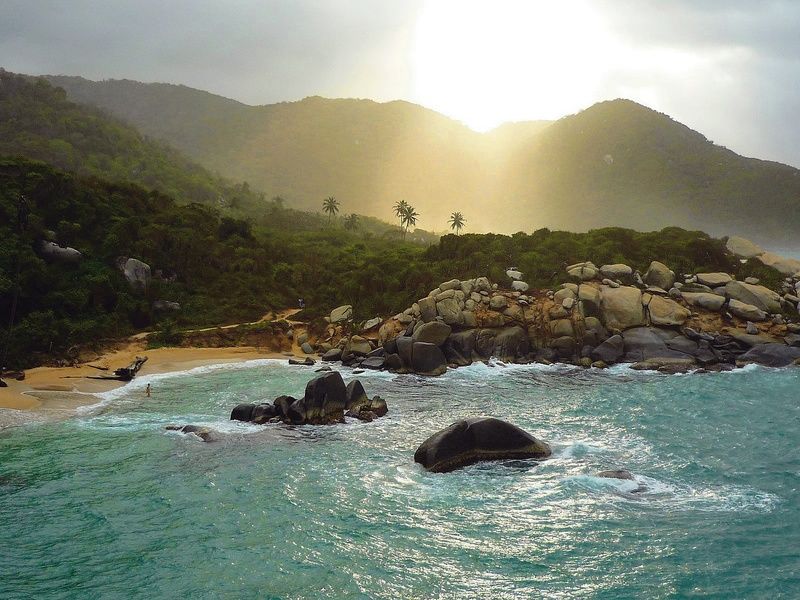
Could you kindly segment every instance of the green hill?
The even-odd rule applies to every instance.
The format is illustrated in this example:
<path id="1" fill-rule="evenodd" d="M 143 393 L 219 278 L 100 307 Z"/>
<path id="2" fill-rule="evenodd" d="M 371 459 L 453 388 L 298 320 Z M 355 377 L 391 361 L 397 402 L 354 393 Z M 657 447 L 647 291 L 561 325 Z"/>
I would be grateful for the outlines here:
<path id="1" fill-rule="evenodd" d="M 390 206 L 401 197 L 413 203 L 422 215 L 421 224 L 430 229 L 445 229 L 447 216 L 456 209 L 466 214 L 469 231 L 528 231 L 541 227 L 577 230 L 616 225 L 646 230 L 671 225 L 704 229 L 718 235 L 737 233 L 767 244 L 794 245 L 800 225 L 800 171 L 785 165 L 741 157 L 662 114 L 627 100 L 607 101 L 553 123 L 513 123 L 483 135 L 430 110 L 405 102 L 376 103 L 368 100 L 331 100 L 315 97 L 296 102 L 254 107 L 182 86 L 116 81 L 93 82 L 76 77 L 49 77 L 77 101 L 95 104 L 136 125 L 146 134 L 171 143 L 201 164 L 230 178 L 246 180 L 269 196 L 282 195 L 295 207 L 316 208 L 320 198 L 332 193 L 346 201 L 353 211 L 390 220 Z"/>
<path id="2" fill-rule="evenodd" d="M 543 228 L 531 234 L 446 236 L 428 248 L 339 228 L 310 231 L 297 231 L 268 228 L 221 214 L 217 209 L 197 204 L 179 205 L 171 197 L 133 185 L 112 183 L 96 177 L 80 177 L 42 163 L 19 159 L 0 159 L 0 316 L 0 349 L 8 348 L 7 366 L 30 366 L 64 356 L 72 346 L 124 335 L 143 329 L 158 329 L 164 334 L 187 327 L 217 325 L 259 319 L 268 309 L 294 306 L 298 297 L 306 299 L 308 317 L 321 316 L 340 304 L 353 304 L 357 320 L 399 312 L 444 280 L 485 275 L 502 282 L 507 264 L 519 265 L 534 288 L 554 286 L 564 280 L 563 264 L 589 259 L 599 263 L 624 262 L 642 270 L 654 259 L 664 261 L 680 272 L 727 270 L 741 278 L 754 274 L 772 286 L 783 279 L 778 272 L 751 261 L 742 265 L 725 251 L 724 242 L 700 232 L 670 228 L 645 234 L 614 227 L 585 233 L 552 232 Z M 134 257 L 150 265 L 153 276 L 146 289 L 131 288 L 118 267 L 119 256 Z M 47 240 L 82 253 L 80 259 L 64 262 L 47 256 L 40 245 Z M 180 302 L 178 312 L 159 310 L 157 301 Z M 20 197 L 26 197 L 24 227 L 18 226 Z M 15 306 L 14 330 L 6 325 Z"/>
<path id="3" fill-rule="evenodd" d="M 251 192 L 246 184 L 234 185 L 221 179 L 163 142 L 144 136 L 132 126 L 99 110 L 67 100 L 64 90 L 53 86 L 43 79 L 33 79 L 0 70 L 0 155 L 16 155 L 44 161 L 64 169 L 83 175 L 97 175 L 115 181 L 135 183 L 171 196 L 184 203 L 195 202 L 221 207 L 245 208 L 249 211 L 258 210 L 264 196 Z"/>

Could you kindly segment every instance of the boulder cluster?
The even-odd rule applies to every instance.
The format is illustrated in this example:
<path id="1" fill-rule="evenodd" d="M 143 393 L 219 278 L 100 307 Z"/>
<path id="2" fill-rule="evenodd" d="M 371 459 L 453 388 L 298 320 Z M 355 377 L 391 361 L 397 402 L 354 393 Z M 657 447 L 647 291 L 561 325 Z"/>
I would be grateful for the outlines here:
<path id="1" fill-rule="evenodd" d="M 559 362 L 598 368 L 621 362 L 634 363 L 635 368 L 672 372 L 698 368 L 725 369 L 753 362 L 770 366 L 786 366 L 800 360 L 800 326 L 796 323 L 800 308 L 800 271 L 785 278 L 779 290 L 768 289 L 753 277 L 740 281 L 724 271 L 677 274 L 662 262 L 652 261 L 642 273 L 625 264 L 596 265 L 587 261 L 565 266 L 565 282 L 552 290 L 531 290 L 519 268 L 507 268 L 508 284 L 501 286 L 484 277 L 443 282 L 404 311 L 386 320 L 374 319 L 361 326 L 357 335 L 343 335 L 336 345 L 317 347 L 324 361 L 339 361 L 354 367 L 439 376 L 449 368 L 494 358 L 508 362 Z M 338 330 L 352 318 L 353 310 L 349 305 L 335 309 L 328 320 L 331 331 Z M 731 238 L 734 250 L 770 260 L 769 254 Z M 797 266 L 785 259 L 787 272 Z"/>
<path id="2" fill-rule="evenodd" d="M 368 397 L 361 382 L 356 379 L 346 385 L 338 372 L 332 371 L 322 374 L 309 381 L 306 387 L 304 396 L 300 399 L 284 395 L 277 397 L 272 403 L 248 404 L 238 404 L 231 412 L 231 420 L 235 420 L 257 424 L 280 423 L 296 425 L 309 424 L 325 424 L 344 423 L 346 415 L 367 422 L 387 414 L 388 410 L 387 404 L 380 396 Z"/>

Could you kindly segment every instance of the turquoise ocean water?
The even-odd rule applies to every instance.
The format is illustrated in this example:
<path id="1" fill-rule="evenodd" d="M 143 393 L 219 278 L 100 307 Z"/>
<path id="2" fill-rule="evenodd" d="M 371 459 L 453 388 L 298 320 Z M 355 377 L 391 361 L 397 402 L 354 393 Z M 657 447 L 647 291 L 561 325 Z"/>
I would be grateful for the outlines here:
<path id="1" fill-rule="evenodd" d="M 68 421 L 27 426 L 0 431 L 0 598 L 686 598 L 799 598 L 800 590 L 800 369 L 772 370 L 751 367 L 732 373 L 668 376 L 616 368 L 603 372 L 562 367 L 473 365 L 434 379 L 376 373 L 359 374 L 368 392 L 387 398 L 391 413 L 375 422 L 323 427 L 253 426 L 228 422 L 229 410 L 237 402 L 270 400 L 281 393 L 300 395 L 312 371 L 273 360 L 146 377 L 106 395 L 103 403 Z M 509 420 L 553 444 L 552 460 L 485 463 L 447 474 L 427 474 L 412 462 L 415 448 L 430 434 L 458 418 L 485 414 Z M 167 423 L 207 424 L 221 432 L 221 441 L 207 444 L 193 437 L 163 430 Z M 629 468 L 637 482 L 600 479 L 592 474 L 611 468 Z M 143 386 L 150 380 L 154 397 L 144 399 Z"/>

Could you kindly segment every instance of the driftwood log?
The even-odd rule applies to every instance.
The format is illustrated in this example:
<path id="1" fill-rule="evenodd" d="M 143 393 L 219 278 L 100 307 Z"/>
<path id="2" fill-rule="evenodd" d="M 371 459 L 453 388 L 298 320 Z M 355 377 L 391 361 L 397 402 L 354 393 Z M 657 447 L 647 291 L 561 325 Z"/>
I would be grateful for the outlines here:
<path id="1" fill-rule="evenodd" d="M 131 381 L 136 375 L 143 365 L 147 360 L 147 357 L 138 357 L 129 366 L 116 369 L 113 376 L 87 377 L 91 379 L 109 380 L 124 381 Z"/>

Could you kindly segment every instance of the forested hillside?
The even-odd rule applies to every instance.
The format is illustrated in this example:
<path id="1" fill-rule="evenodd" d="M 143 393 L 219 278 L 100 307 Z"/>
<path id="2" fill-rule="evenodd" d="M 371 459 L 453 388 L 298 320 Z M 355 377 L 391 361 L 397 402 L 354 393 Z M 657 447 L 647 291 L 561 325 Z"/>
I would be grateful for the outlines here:
<path id="1" fill-rule="evenodd" d="M 453 277 L 466 278 L 484 274 L 502 282 L 505 268 L 513 263 L 525 272 L 527 281 L 536 287 L 551 286 L 562 280 L 564 263 L 590 259 L 598 263 L 625 262 L 643 270 L 654 259 L 662 259 L 679 270 L 723 270 L 743 276 L 754 273 L 767 281 L 778 273 L 764 267 L 742 266 L 724 251 L 724 243 L 701 233 L 674 228 L 646 234 L 616 228 L 580 234 L 540 230 L 532 234 L 445 236 L 440 243 L 427 249 L 399 240 L 389 240 L 335 227 L 312 231 L 295 231 L 258 225 L 222 215 L 216 208 L 196 204 L 180 205 L 168 196 L 136 186 L 66 173 L 44 164 L 20 159 L 0 161 L 0 313 L 3 317 L 0 339 L 9 346 L 9 366 L 28 366 L 60 356 L 72 346 L 175 322 L 177 327 L 206 326 L 258 319 L 269 309 L 295 306 L 298 296 L 306 300 L 309 315 L 323 315 L 339 304 L 354 304 L 358 320 L 396 313 L 444 280 Z M 153 277 L 146 289 L 131 288 L 117 265 L 120 256 L 139 259 L 151 266 Z M 81 258 L 74 261 L 53 260 L 41 248 L 43 240 L 80 251 Z M 179 302 L 179 311 L 158 311 L 158 301 Z M 9 339 L 7 322 L 16 303 L 15 326 Z"/>
<path id="2" fill-rule="evenodd" d="M 170 195 L 180 202 L 197 202 L 220 207 L 245 208 L 249 211 L 259 211 L 263 195 L 252 192 L 246 184 L 235 185 L 221 179 L 166 144 L 144 136 L 129 124 L 96 109 L 67 100 L 64 90 L 53 86 L 43 79 L 32 79 L 0 70 L 0 155 L 17 155 L 45 161 L 61 168 L 85 175 L 96 175 L 115 181 L 127 181 Z"/>
<path id="3" fill-rule="evenodd" d="M 707 230 L 716 235 L 739 234 L 768 245 L 795 246 L 800 225 L 800 170 L 785 165 L 741 157 L 663 114 L 626 100 L 604 102 L 553 123 L 512 123 L 483 135 L 432 111 L 406 102 L 377 103 L 367 100 L 331 100 L 315 97 L 296 102 L 254 107 L 181 86 L 120 81 L 93 82 L 73 77 L 50 77 L 74 99 L 100 106 L 136 125 L 147 134 L 172 143 L 205 166 L 236 180 L 246 180 L 269 196 L 280 195 L 295 207 L 316 208 L 320 197 L 332 193 L 348 199 L 354 212 L 390 219 L 390 206 L 398 199 L 408 199 L 424 216 L 421 226 L 442 231 L 451 211 L 464 212 L 468 231 L 530 231 L 543 227 L 576 230 L 622 225 L 645 231 L 671 225 Z"/>

